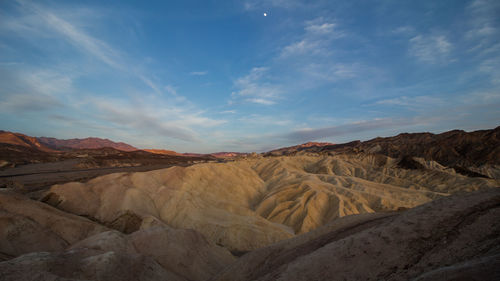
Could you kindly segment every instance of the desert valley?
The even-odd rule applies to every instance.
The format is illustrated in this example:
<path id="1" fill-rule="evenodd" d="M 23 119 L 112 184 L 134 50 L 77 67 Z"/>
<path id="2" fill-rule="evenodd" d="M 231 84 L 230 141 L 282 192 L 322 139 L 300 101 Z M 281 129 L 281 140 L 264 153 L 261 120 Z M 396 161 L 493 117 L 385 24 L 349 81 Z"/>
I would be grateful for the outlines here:
<path id="1" fill-rule="evenodd" d="M 180 0 L 119 1 L 79 0 L 0 0 L 0 281 L 380 281 L 500 281 L 500 0 L 374 0 Z"/>
<path id="2" fill-rule="evenodd" d="M 2 132 L 0 209 L 1 213 L 0 274 L 2 280 L 343 280 L 492 280 L 500 277 L 500 126 L 495 129 L 471 132 L 453 131 L 435 135 L 430 133 L 404 134 L 362 142 L 357 141 L 344 144 L 312 143 L 255 154 L 222 153 L 192 156 L 171 152 L 152 153 L 109 141 L 101 143 L 95 139 L 73 140 L 78 146 L 55 145 L 46 141 L 17 133 Z"/>

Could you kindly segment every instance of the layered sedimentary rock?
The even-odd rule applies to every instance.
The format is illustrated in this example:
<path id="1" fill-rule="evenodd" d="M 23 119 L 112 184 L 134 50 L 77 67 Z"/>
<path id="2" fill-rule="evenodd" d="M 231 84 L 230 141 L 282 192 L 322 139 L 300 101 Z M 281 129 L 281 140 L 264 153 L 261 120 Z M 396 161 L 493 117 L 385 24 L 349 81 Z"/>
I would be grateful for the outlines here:
<path id="1" fill-rule="evenodd" d="M 231 280 L 404 280 L 499 280 L 500 274 L 500 188 L 487 191 L 474 192 L 470 194 L 442 198 L 407 211 L 398 213 L 372 214 L 349 216 L 335 221 L 313 231 L 252 252 L 244 256 L 213 279 L 218 281 Z"/>
<path id="2" fill-rule="evenodd" d="M 408 158 L 406 162 L 378 154 L 344 154 L 332 156 L 304 156 L 251 159 L 222 164 L 214 163 L 200 164 L 188 167 L 177 167 L 143 173 L 124 173 L 108 175 L 94 179 L 86 183 L 71 183 L 53 186 L 44 199 L 47 203 L 74 214 L 88 216 L 108 225 L 121 220 L 127 222 L 127 217 L 138 217 L 137 222 L 131 224 L 130 232 L 137 229 L 141 219 L 151 216 L 174 228 L 196 229 L 210 241 L 223 246 L 236 253 L 249 251 L 317 228 L 337 218 L 352 214 L 395 211 L 414 207 L 438 198 L 459 192 L 491 188 L 499 185 L 497 180 L 463 175 L 436 162 L 417 158 Z"/>
<path id="3" fill-rule="evenodd" d="M 191 280 L 199 281 L 206 280 L 232 263 L 235 259 L 226 249 L 209 243 L 201 234 L 193 230 L 173 229 L 152 218 L 146 218 L 140 230 L 128 235 L 114 230 L 102 232 L 75 243 L 63 251 L 55 248 L 48 251 L 30 253 L 0 263 L 0 280 L 134 280 L 174 280 L 178 281 Z"/>
<path id="4" fill-rule="evenodd" d="M 57 251 L 62 250 L 70 245 L 90 236 L 108 230 L 107 228 L 87 219 L 64 212 L 42 203 L 28 199 L 21 195 L 8 191 L 4 190 L 0 192 L 0 260 L 14 257 L 23 254 L 38 251 Z"/>

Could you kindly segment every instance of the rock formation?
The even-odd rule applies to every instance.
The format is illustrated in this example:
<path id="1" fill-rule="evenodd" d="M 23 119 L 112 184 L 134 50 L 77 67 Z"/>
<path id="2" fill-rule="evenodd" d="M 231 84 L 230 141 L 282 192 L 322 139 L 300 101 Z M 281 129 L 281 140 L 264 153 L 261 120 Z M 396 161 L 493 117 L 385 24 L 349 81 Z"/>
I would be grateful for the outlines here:
<path id="1" fill-rule="evenodd" d="M 252 252 L 241 258 L 212 280 L 222 281 L 227 280 L 394 280 L 499 280 L 500 274 L 500 188 L 440 199 L 401 213 L 371 214 L 349 216 L 335 221 L 313 231 Z"/>
<path id="2" fill-rule="evenodd" d="M 60 211 L 50 206 L 36 201 L 30 200 L 21 195 L 8 191 L 0 191 L 0 260 L 7 259 L 23 254 L 38 251 L 59 251 L 89 236 L 108 230 L 107 228 L 87 219 Z"/>
<path id="3" fill-rule="evenodd" d="M 414 207 L 438 198 L 459 192 L 491 188 L 499 185 L 498 180 L 464 176 L 435 162 L 416 158 L 412 160 L 420 163 L 419 169 L 409 169 L 400 167 L 398 160 L 381 155 L 360 154 L 356 155 L 279 157 L 244 160 L 221 164 L 215 163 L 200 164 L 188 167 L 178 167 L 141 173 L 124 173 L 108 175 L 94 179 L 86 183 L 71 183 L 53 186 L 44 198 L 46 202 L 60 209 L 74 214 L 88 216 L 106 224 L 115 221 L 127 211 L 141 217 L 152 216 L 175 228 L 187 228 L 199 231 L 212 242 L 223 246 L 236 253 L 250 251 L 293 236 L 310 231 L 337 218 L 353 214 L 394 211 Z"/>
<path id="4" fill-rule="evenodd" d="M 152 217 L 145 218 L 137 231 L 128 235 L 106 228 L 82 218 L 61 212 L 41 203 L 26 199 L 19 195 L 0 192 L 0 202 L 3 209 L 0 213 L 0 225 L 2 230 L 0 244 L 1 259 L 5 262 L 0 262 L 0 280 L 164 280 L 206 280 L 233 262 L 235 258 L 225 249 L 208 242 L 203 235 L 193 230 L 173 229 Z"/>

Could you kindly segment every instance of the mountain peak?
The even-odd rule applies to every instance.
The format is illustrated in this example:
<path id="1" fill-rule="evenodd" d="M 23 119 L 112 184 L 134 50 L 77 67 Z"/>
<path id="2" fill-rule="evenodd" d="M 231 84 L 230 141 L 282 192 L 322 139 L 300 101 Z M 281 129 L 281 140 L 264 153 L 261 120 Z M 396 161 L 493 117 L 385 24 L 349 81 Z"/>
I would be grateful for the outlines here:
<path id="1" fill-rule="evenodd" d="M 121 142 L 115 142 L 108 139 L 104 139 L 95 137 L 90 137 L 82 139 L 75 138 L 73 139 L 60 139 L 49 137 L 40 137 L 36 139 L 41 143 L 51 148 L 58 150 L 62 150 L 70 148 L 73 149 L 96 149 L 100 148 L 109 147 L 119 150 L 126 151 L 134 151 L 138 149 L 128 144 Z"/>

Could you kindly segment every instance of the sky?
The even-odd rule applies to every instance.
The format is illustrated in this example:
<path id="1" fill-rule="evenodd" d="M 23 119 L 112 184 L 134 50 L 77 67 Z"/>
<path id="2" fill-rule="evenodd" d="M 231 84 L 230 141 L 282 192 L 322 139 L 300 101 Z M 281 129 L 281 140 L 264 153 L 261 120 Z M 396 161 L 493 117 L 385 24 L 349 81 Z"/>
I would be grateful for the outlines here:
<path id="1" fill-rule="evenodd" d="M 99 137 L 125 142 L 140 148 L 153 148 L 202 153 L 221 151 L 259 152 L 309 141 L 324 141 L 338 143 L 395 135 L 404 132 L 441 132 L 454 129 L 473 130 L 494 128 L 500 124 L 500 0 L 432 1 L 379 0 L 367 1 L 303 0 L 191 1 L 50 1 L 0 0 L 0 129 L 36 136 L 71 138 Z"/>

